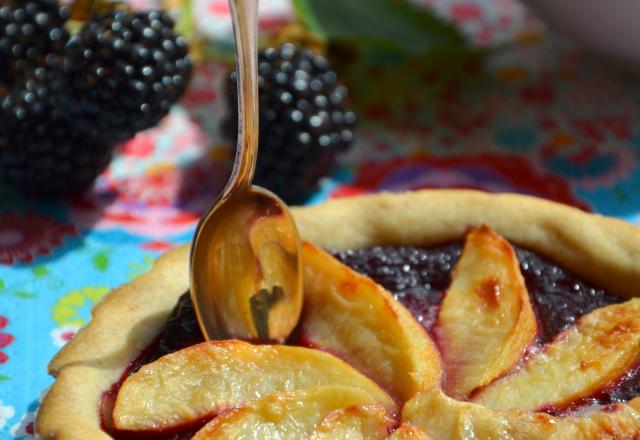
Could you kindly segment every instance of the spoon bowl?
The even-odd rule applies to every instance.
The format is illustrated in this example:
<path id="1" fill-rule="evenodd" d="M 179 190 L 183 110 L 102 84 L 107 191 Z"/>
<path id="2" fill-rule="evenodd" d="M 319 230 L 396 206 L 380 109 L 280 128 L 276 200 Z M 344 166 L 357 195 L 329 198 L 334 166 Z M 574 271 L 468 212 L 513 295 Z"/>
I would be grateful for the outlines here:
<path id="1" fill-rule="evenodd" d="M 251 185 L 256 164 L 258 145 L 257 21 L 258 0 L 229 0 L 236 43 L 236 66 L 238 74 L 238 143 L 234 168 L 227 186 L 215 204 L 201 219 L 195 232 L 191 250 L 190 291 L 201 329 L 207 339 L 233 338 L 283 343 L 299 321 L 302 304 L 302 281 L 299 238 L 295 224 L 284 202 L 267 190 Z"/>
<path id="2" fill-rule="evenodd" d="M 299 241 L 296 226 L 285 204 L 277 196 L 260 187 L 250 186 L 221 199 L 202 221 L 192 248 L 191 284 L 192 294 L 201 326 L 207 339 L 234 338 L 264 341 L 284 342 L 297 323 L 302 308 L 302 283 Z"/>

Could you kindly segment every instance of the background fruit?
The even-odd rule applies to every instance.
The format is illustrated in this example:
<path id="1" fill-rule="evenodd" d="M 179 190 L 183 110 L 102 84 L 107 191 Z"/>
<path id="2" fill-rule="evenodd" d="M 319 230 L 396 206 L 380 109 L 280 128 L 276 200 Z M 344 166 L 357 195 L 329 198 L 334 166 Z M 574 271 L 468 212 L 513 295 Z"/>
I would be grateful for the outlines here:
<path id="1" fill-rule="evenodd" d="M 61 74 L 62 60 L 69 35 L 63 26 L 67 15 L 67 9 L 58 7 L 56 0 L 41 0 L 36 2 L 4 1 L 0 7 L 0 117 L 2 121 L 0 128 L 0 150 L 3 151 L 14 144 L 22 142 L 22 137 L 38 128 L 50 112 L 57 104 L 55 100 L 58 94 L 66 85 Z"/>
<path id="2" fill-rule="evenodd" d="M 23 192 L 43 196 L 54 197 L 78 194 L 85 190 L 106 167 L 112 157 L 113 145 L 80 130 L 68 117 L 63 116 L 44 119 L 36 126 L 34 131 L 26 131 L 20 134 L 20 142 L 6 147 L 0 145 L 0 175 L 4 183 Z"/>
<path id="3" fill-rule="evenodd" d="M 69 110 L 111 141 L 118 142 L 131 138 L 136 132 L 155 126 L 168 112 L 172 104 L 182 95 L 191 76 L 191 68 L 186 41 L 173 31 L 174 23 L 167 13 L 156 11 L 133 13 L 120 11 L 93 17 L 70 43 L 64 70 L 72 86 L 69 102 Z"/>
<path id="4" fill-rule="evenodd" d="M 319 179 L 327 175 L 332 171 L 338 153 L 346 151 L 351 146 L 356 115 L 347 104 L 348 90 L 338 82 L 336 74 L 330 68 L 325 58 L 288 43 L 276 48 L 263 49 L 259 55 L 260 116 L 260 149 L 254 182 L 273 191 L 289 203 L 302 203 L 317 189 Z M 224 133 L 235 144 L 237 137 L 237 113 L 236 78 L 234 73 L 227 83 L 226 95 L 231 111 L 223 126 Z"/>
<path id="5" fill-rule="evenodd" d="M 28 1 L 6 0 L 0 7 L 0 146 L 0 182 L 21 192 L 45 196 L 69 196 L 84 191 L 107 166 L 116 144 L 132 137 L 138 132 L 156 125 L 183 93 L 190 78 L 191 68 L 186 42 L 172 30 L 173 21 L 166 13 L 155 11 L 140 13 L 122 11 L 92 16 L 73 39 L 64 27 L 70 11 L 55 0 L 36 0 Z"/>

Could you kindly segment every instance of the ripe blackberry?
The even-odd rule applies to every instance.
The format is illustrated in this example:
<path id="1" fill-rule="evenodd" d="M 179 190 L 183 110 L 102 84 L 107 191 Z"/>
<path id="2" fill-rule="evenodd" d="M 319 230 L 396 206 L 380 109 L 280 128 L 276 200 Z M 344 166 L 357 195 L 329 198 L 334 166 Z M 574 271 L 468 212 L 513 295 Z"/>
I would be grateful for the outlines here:
<path id="1" fill-rule="evenodd" d="M 25 71 L 32 71 L 43 65 L 46 54 L 62 54 L 69 37 L 63 26 L 68 16 L 68 8 L 60 8 L 57 0 L 34 0 L 30 1 L 18 0 L 3 0 L 0 7 L 0 81 L 6 83 L 11 82 L 11 79 Z"/>
<path id="2" fill-rule="evenodd" d="M 58 6 L 57 0 L 42 0 L 25 2 L 21 0 L 5 0 L 0 7 L 0 118 L 1 122 L 0 135 L 6 139 L 7 134 L 28 131 L 57 104 L 57 97 L 66 87 L 62 71 L 62 60 L 69 35 L 63 26 L 67 16 L 67 10 Z"/>
<path id="3" fill-rule="evenodd" d="M 288 203 L 302 203 L 316 190 L 320 179 L 330 173 L 335 164 L 337 154 L 348 149 L 352 143 L 355 114 L 347 105 L 347 89 L 337 81 L 337 76 L 329 67 L 326 59 L 307 50 L 297 48 L 292 44 L 288 43 L 276 48 L 269 48 L 259 52 L 260 125 L 258 162 L 254 182 L 277 193 Z M 225 135 L 235 143 L 237 136 L 237 94 L 235 74 L 231 75 L 226 87 L 226 98 L 231 111 L 222 128 Z"/>
<path id="4" fill-rule="evenodd" d="M 112 141 L 119 142 L 130 138 L 137 132 L 154 126 L 167 114 L 171 106 L 183 94 L 191 74 L 191 64 L 187 51 L 187 42 L 173 31 L 173 20 L 165 12 L 153 11 L 133 13 L 121 11 L 113 13 L 102 14 L 92 18 L 69 44 L 65 70 L 71 81 L 72 86 L 68 108 L 75 117 L 86 125 L 91 125 Z"/>
<path id="5" fill-rule="evenodd" d="M 25 193 L 53 197 L 72 195 L 84 191 L 107 166 L 111 158 L 113 145 L 80 129 L 75 121 L 56 109 L 49 117 L 32 123 L 29 131 L 15 132 L 9 138 L 0 136 L 0 177 L 4 183 Z"/>
<path id="6" fill-rule="evenodd" d="M 63 26 L 67 16 L 67 9 L 59 7 L 56 0 L 18 1 L 3 1 L 0 13 L 0 181 L 22 191 L 44 194 L 60 194 L 84 189 L 97 174 L 87 181 L 87 173 L 103 166 L 105 153 L 98 151 L 93 158 L 87 159 L 81 151 L 91 144 L 91 139 L 81 133 L 81 127 L 71 123 L 60 111 L 62 99 L 68 88 L 63 69 L 64 48 L 70 38 Z M 81 165 L 80 169 L 69 169 L 75 164 Z"/>

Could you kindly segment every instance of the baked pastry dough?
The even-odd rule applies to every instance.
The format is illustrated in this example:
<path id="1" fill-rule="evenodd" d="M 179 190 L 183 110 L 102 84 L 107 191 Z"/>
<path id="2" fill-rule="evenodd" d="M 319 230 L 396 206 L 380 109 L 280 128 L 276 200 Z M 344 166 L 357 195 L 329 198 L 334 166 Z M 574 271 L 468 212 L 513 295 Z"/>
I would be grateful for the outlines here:
<path id="1" fill-rule="evenodd" d="M 379 245 L 404 245 L 429 246 L 463 239 L 470 226 L 484 224 L 511 242 L 550 257 L 579 276 L 623 298 L 640 297 L 640 230 L 624 221 L 586 213 L 577 209 L 527 196 L 506 194 L 495 195 L 463 190 L 425 190 L 409 193 L 375 195 L 328 201 L 322 205 L 293 209 L 301 238 L 323 249 L 348 249 Z M 158 336 L 178 299 L 188 288 L 188 246 L 181 246 L 159 258 L 151 270 L 130 283 L 114 290 L 94 308 L 91 322 L 58 353 L 49 365 L 49 372 L 56 378 L 39 411 L 35 429 L 43 438 L 66 439 L 110 439 L 102 427 L 97 409 L 103 393 L 118 381 L 130 362 Z M 422 389 L 413 391 L 410 385 L 404 385 L 397 391 L 402 402 L 408 401 L 403 412 L 405 422 L 395 437 L 431 435 L 435 438 L 512 438 L 547 438 L 536 422 L 565 427 L 556 429 L 558 439 L 569 432 L 573 437 L 591 438 L 599 433 L 608 433 L 615 437 L 640 433 L 640 415 L 636 398 L 607 417 L 598 413 L 584 430 L 575 424 L 568 428 L 569 416 L 560 422 L 547 414 L 510 409 L 505 411 L 491 410 L 477 403 L 458 401 L 443 395 L 435 379 L 421 384 Z M 434 411 L 446 411 L 446 417 L 439 419 L 428 416 Z M 588 419 L 575 417 L 581 423 Z"/>

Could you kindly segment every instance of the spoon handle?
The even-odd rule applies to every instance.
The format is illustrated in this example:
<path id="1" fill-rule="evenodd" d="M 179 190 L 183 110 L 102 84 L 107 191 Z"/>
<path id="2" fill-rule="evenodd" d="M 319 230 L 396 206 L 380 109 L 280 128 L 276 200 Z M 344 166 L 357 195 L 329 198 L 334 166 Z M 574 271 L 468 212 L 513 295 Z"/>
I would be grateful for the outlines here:
<path id="1" fill-rule="evenodd" d="M 259 126 L 258 117 L 257 45 L 258 21 L 258 0 L 229 0 L 235 38 L 237 82 L 238 86 L 238 137 L 236 155 L 232 175 L 225 191 L 227 195 L 238 189 L 248 187 L 251 183 L 255 169 L 257 159 Z"/>

